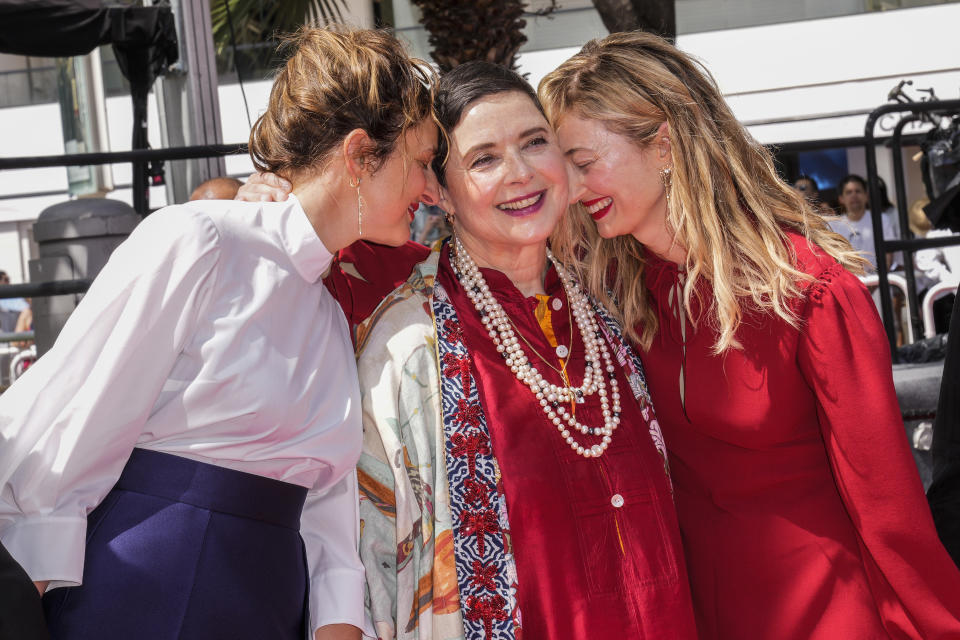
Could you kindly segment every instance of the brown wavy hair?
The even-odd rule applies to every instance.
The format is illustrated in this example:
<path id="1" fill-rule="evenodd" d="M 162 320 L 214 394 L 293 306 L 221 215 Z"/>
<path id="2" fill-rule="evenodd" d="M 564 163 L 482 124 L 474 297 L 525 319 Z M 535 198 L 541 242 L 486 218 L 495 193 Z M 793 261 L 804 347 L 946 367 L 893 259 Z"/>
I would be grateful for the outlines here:
<path id="1" fill-rule="evenodd" d="M 757 143 L 734 117 L 707 69 L 665 40 L 649 33 L 627 32 L 592 41 L 540 82 L 539 96 L 554 127 L 568 114 L 601 121 L 613 132 L 625 136 L 641 147 L 654 143 L 659 126 L 668 122 L 672 164 L 667 223 L 676 243 L 686 251 L 686 278 L 683 295 L 683 306 L 692 323 L 698 322 L 691 312 L 691 299 L 698 296 L 695 284 L 702 278 L 712 284 L 712 301 L 699 300 L 708 310 L 704 319 L 718 330 L 714 353 L 741 347 L 734 336 L 746 310 L 774 313 L 796 327 L 799 321 L 791 301 L 801 296 L 800 283 L 811 278 L 796 268 L 796 257 L 785 230 L 798 231 L 853 273 L 862 273 L 865 262 L 811 207 L 809 203 L 777 175 L 769 150 Z M 648 350 L 659 327 L 643 279 L 645 248 L 631 235 L 605 240 L 579 203 L 563 218 L 551 241 L 555 254 L 576 269 L 587 288 L 611 310 L 615 310 L 630 338 Z"/>
<path id="2" fill-rule="evenodd" d="M 435 76 L 427 62 L 411 57 L 400 42 L 386 31 L 330 26 L 326 27 L 304 27 L 285 39 L 280 49 L 288 58 L 275 77 L 267 109 L 254 123 L 249 140 L 250 155 L 257 170 L 287 177 L 304 170 L 322 167 L 335 147 L 354 129 L 365 130 L 373 142 L 364 159 L 375 170 L 393 150 L 397 142 L 407 129 L 432 116 L 431 88 Z"/>

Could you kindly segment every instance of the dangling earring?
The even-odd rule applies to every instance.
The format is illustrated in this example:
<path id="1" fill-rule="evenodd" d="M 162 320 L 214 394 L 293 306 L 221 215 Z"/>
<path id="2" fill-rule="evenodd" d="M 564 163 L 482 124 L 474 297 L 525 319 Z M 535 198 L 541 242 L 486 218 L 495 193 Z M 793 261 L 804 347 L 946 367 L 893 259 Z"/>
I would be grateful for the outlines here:
<path id="1" fill-rule="evenodd" d="M 670 205 L 672 178 L 672 169 L 669 167 L 662 167 L 659 171 L 659 176 L 663 185 L 668 208 Z"/>
<path id="2" fill-rule="evenodd" d="M 452 226 L 454 217 L 450 212 L 444 212 L 444 216 L 446 221 L 448 225 Z"/>
<path id="3" fill-rule="evenodd" d="M 349 185 L 357 189 L 358 222 L 359 235 L 362 237 L 362 223 L 363 203 L 360 191 L 360 184 L 361 180 L 358 176 L 355 181 L 352 177 L 349 182 Z"/>

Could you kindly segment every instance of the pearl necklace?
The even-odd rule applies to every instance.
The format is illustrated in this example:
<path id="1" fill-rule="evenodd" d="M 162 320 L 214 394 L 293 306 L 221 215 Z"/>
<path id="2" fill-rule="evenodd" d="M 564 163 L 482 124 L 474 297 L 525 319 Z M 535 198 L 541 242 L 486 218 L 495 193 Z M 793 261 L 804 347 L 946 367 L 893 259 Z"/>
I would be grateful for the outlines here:
<path id="1" fill-rule="evenodd" d="M 512 323 L 505 311 L 492 294 L 482 274 L 457 237 L 453 239 L 455 250 L 452 262 L 458 279 L 477 310 L 489 336 L 513 374 L 531 390 L 550 422 L 557 427 L 559 434 L 576 453 L 587 458 L 601 456 L 608 447 L 620 422 L 620 396 L 611 355 L 602 337 L 595 315 L 587 298 L 571 275 L 566 272 L 547 247 L 547 256 L 556 269 L 564 288 L 584 345 L 586 364 L 582 384 L 574 387 L 549 383 L 529 361 L 513 330 Z M 591 427 L 581 424 L 563 405 L 574 400 L 579 403 L 594 393 L 599 396 L 604 423 L 603 427 Z M 584 446 L 575 439 L 571 429 L 588 436 L 602 437 L 598 444 Z M 603 374 L 604 369 L 608 375 L 610 392 Z M 601 370 L 601 358 L 604 366 Z"/>

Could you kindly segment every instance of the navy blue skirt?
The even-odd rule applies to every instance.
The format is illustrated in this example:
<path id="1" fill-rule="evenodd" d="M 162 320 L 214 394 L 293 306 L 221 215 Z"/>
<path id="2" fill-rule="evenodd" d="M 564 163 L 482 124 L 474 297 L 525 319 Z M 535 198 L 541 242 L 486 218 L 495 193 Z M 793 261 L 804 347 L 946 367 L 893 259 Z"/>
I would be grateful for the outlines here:
<path id="1" fill-rule="evenodd" d="M 145 640 L 199 639 L 302 640 L 307 634 L 308 577 L 304 547 L 299 532 L 300 516 L 307 491 L 304 487 L 153 451 L 135 449 L 115 487 L 89 516 L 83 586 L 50 590 L 42 600 L 53 640 Z"/>

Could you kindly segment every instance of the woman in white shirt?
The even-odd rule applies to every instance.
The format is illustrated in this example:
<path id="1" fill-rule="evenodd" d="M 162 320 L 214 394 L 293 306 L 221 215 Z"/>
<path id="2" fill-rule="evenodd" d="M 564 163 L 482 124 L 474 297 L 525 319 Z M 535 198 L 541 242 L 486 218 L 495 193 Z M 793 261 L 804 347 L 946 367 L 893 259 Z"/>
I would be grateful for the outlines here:
<path id="1" fill-rule="evenodd" d="M 64 328 L 55 346 L 0 398 L 0 540 L 43 592 L 47 621 L 54 638 L 87 639 L 249 638 L 260 639 L 359 637 L 363 621 L 363 569 L 357 553 L 357 491 L 354 467 L 361 447 L 360 397 L 346 318 L 320 280 L 335 252 L 361 238 L 395 246 L 407 241 L 410 218 L 420 202 L 436 203 L 436 180 L 429 168 L 438 137 L 430 116 L 429 73 L 391 36 L 376 31 L 304 29 L 291 40 L 291 56 L 276 78 L 268 108 L 251 131 L 250 148 L 256 167 L 288 178 L 294 197 L 279 203 L 204 201 L 169 207 L 150 216 L 118 248 Z"/>

